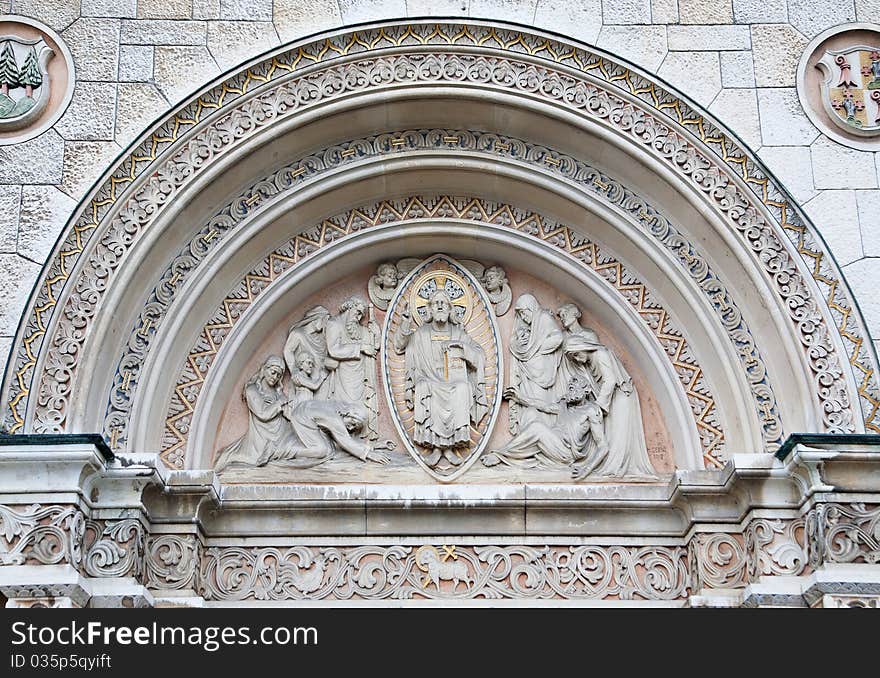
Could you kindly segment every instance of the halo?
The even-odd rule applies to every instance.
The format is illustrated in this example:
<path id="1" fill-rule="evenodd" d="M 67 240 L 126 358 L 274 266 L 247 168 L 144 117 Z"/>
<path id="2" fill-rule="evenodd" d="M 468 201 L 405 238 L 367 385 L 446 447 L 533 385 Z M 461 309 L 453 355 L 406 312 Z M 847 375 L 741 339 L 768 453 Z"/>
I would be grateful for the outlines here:
<path id="1" fill-rule="evenodd" d="M 420 277 L 413 283 L 409 296 L 409 307 L 413 321 L 418 325 L 422 325 L 426 321 L 422 311 L 429 305 L 431 297 L 438 291 L 445 291 L 452 304 L 452 312 L 457 314 L 461 324 L 465 325 L 470 321 L 473 311 L 473 300 L 468 284 L 465 279 L 447 270 L 435 270 L 426 273 Z"/>

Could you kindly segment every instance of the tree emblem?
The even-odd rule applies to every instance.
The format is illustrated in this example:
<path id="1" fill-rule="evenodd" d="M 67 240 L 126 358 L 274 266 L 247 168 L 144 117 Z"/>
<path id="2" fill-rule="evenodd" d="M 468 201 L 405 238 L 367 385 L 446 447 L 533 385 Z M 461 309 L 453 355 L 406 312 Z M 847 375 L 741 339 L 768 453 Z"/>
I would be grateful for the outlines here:
<path id="1" fill-rule="evenodd" d="M 26 40 L 12 36 L 0 36 L 0 97 L 0 131 L 20 128 L 37 119 L 46 107 L 50 96 L 49 83 L 48 62 L 55 54 L 42 38 L 35 40 Z"/>

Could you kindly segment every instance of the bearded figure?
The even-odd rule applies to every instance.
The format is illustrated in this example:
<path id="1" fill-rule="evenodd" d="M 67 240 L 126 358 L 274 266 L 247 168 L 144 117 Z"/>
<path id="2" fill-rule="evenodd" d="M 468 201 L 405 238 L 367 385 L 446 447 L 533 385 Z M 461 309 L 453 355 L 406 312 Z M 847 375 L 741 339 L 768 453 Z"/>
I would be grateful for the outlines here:
<path id="1" fill-rule="evenodd" d="M 367 408 L 368 416 L 363 435 L 374 441 L 378 436 L 377 418 L 378 414 L 378 401 L 376 387 L 376 356 L 379 348 L 380 330 L 371 317 L 368 324 L 362 324 L 371 308 L 362 298 L 351 297 L 339 306 L 339 314 L 328 320 L 325 332 L 328 357 L 338 363 L 327 378 L 326 399 L 350 403 L 361 403 Z"/>
<path id="2" fill-rule="evenodd" d="M 458 466 L 464 461 L 458 451 L 470 447 L 470 427 L 478 425 L 489 411 L 484 370 L 485 355 L 482 347 L 469 336 L 452 310 L 452 301 L 442 289 L 431 297 L 424 324 L 415 329 L 408 307 L 404 307 L 402 314 L 403 319 L 394 340 L 395 350 L 399 353 L 405 353 L 405 404 L 414 414 L 413 441 L 426 450 L 424 461 L 430 467 L 436 467 L 443 458 L 452 466 Z"/>

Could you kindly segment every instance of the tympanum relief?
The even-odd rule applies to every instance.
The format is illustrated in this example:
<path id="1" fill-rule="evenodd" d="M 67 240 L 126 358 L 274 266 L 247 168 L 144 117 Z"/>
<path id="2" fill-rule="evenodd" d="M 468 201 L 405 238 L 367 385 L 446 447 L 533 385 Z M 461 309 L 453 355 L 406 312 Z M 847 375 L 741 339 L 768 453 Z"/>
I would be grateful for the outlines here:
<path id="1" fill-rule="evenodd" d="M 214 464 L 225 482 L 253 482 L 261 480 L 399 482 L 450 482 L 463 477 L 469 482 L 652 480 L 658 477 L 649 455 L 637 386 L 619 358 L 594 330 L 582 324 L 583 311 L 574 303 L 551 304 L 560 297 L 523 287 L 516 296 L 507 272 L 493 261 L 485 263 L 439 255 L 383 262 L 361 283 L 364 294 L 311 306 L 291 323 L 279 355 L 268 351 L 245 381 L 240 396 L 248 415 L 238 438 L 216 451 Z"/>

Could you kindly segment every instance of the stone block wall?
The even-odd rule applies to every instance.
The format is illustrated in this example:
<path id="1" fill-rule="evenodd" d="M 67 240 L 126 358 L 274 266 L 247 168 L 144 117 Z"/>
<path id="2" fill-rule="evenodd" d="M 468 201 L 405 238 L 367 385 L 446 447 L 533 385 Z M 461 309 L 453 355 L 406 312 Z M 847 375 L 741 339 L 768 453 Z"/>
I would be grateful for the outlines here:
<path id="1" fill-rule="evenodd" d="M 0 354 L 6 356 L 30 290 L 60 231 L 82 197 L 102 172 L 151 122 L 223 72 L 275 46 L 320 31 L 380 19 L 439 15 L 515 21 L 558 32 L 608 50 L 658 75 L 708 109 L 754 149 L 803 206 L 829 244 L 857 298 L 875 340 L 880 339 L 880 297 L 874 290 L 880 275 L 880 187 L 880 153 L 848 149 L 824 137 L 804 115 L 795 89 L 796 66 L 809 40 L 831 26 L 854 21 L 880 23 L 880 0 L 6 0 L 4 0 L 0 0 L 0 12 L 32 17 L 59 32 L 71 50 L 76 67 L 76 85 L 71 106 L 52 128 L 26 143 L 0 147 L 0 321 Z"/>

